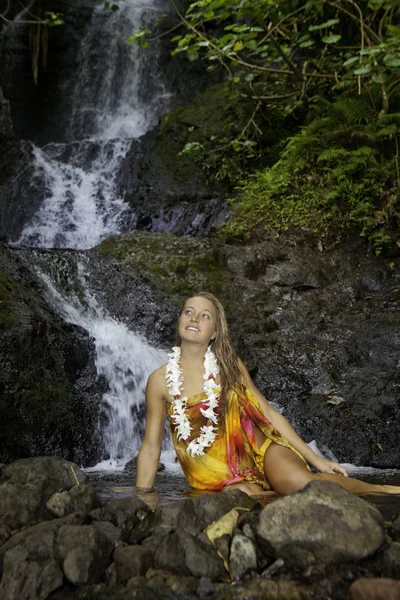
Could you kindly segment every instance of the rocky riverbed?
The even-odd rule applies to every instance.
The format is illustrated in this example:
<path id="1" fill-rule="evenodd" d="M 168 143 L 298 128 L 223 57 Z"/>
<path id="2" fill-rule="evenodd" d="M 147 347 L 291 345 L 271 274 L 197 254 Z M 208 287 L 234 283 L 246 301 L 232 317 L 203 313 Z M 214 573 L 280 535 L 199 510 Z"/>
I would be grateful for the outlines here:
<path id="1" fill-rule="evenodd" d="M 55 457 L 20 460 L 0 468 L 0 595 L 3 600 L 47 599 L 116 599 L 138 598 L 145 600 L 194 600 L 198 598 L 246 600 L 323 600 L 400 598 L 400 517 L 394 514 L 388 522 L 372 504 L 343 490 L 338 485 L 328 482 L 314 482 L 292 496 L 278 498 L 264 506 L 238 490 L 184 498 L 152 510 L 146 502 L 146 494 L 139 498 L 133 494 L 114 500 L 103 502 L 77 465 Z"/>

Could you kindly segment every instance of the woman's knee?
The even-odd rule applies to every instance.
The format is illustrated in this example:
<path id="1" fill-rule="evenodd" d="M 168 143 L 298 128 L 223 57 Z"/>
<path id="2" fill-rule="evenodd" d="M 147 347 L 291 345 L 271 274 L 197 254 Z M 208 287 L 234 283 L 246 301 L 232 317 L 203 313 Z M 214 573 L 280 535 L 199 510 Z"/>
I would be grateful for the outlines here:
<path id="1" fill-rule="evenodd" d="M 314 475 L 311 473 L 305 473 L 299 474 L 297 473 L 292 475 L 284 477 L 271 478 L 269 481 L 274 491 L 281 494 L 285 495 L 289 495 L 294 493 L 302 489 L 311 481 L 315 479 Z"/>
<path id="2" fill-rule="evenodd" d="M 289 448 L 281 446 L 277 444 L 272 444 L 267 450 L 264 459 L 264 467 L 266 476 L 273 489 L 277 492 L 285 495 L 294 493 L 302 488 L 315 478 L 314 474 L 309 471 L 300 457 Z"/>

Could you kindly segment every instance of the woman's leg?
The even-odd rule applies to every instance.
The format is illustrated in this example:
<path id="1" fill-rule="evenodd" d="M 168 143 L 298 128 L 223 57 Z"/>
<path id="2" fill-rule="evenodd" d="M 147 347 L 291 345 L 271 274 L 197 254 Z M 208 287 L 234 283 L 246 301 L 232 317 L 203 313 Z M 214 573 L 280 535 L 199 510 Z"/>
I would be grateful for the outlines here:
<path id="1" fill-rule="evenodd" d="M 264 469 L 266 477 L 275 491 L 282 494 L 290 494 L 302 489 L 308 482 L 316 480 L 329 480 L 337 483 L 349 491 L 360 494 L 373 493 L 389 493 L 400 494 L 400 487 L 370 484 L 356 479 L 337 474 L 315 473 L 311 473 L 297 454 L 290 449 L 272 442 L 266 451 L 264 457 Z"/>

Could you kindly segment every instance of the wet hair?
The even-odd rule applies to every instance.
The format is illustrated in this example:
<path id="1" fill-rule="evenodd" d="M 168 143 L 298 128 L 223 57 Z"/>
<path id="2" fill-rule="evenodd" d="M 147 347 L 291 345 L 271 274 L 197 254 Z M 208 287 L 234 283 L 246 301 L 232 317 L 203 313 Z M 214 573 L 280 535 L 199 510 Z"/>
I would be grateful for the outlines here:
<path id="1" fill-rule="evenodd" d="M 189 298 L 201 297 L 207 299 L 214 305 L 216 316 L 216 338 L 210 341 L 210 345 L 216 358 L 220 373 L 221 385 L 221 401 L 222 413 L 225 412 L 227 396 L 229 391 L 236 384 L 241 383 L 243 376 L 238 363 L 238 359 L 236 353 L 233 348 L 230 336 L 224 308 L 220 301 L 213 295 L 207 292 L 201 292 L 193 294 L 185 299 L 179 312 L 180 317 Z M 181 339 L 177 329 L 176 340 L 176 345 L 181 346 Z"/>

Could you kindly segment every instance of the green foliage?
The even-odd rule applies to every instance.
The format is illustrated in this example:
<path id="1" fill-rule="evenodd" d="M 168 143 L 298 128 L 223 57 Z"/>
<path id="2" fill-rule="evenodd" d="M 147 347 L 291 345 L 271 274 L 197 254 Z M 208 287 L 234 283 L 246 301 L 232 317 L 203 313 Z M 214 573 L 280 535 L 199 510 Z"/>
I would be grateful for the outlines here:
<path id="1" fill-rule="evenodd" d="M 345 230 L 355 229 L 366 238 L 377 254 L 392 240 L 391 234 L 400 224 L 399 167 L 398 140 L 400 133 L 400 113 L 379 117 L 374 113 L 372 100 L 367 94 L 356 98 L 342 99 L 325 106 L 325 111 L 314 118 L 297 134 L 289 139 L 279 161 L 272 167 L 254 175 L 240 186 L 238 198 L 233 204 L 234 218 L 223 225 L 221 235 L 226 239 L 239 236 L 248 238 L 257 231 L 260 236 L 267 229 L 275 230 L 277 235 L 292 228 L 306 229 L 320 236 L 338 240 Z M 311 115 L 316 113 L 315 107 L 310 110 Z"/>
<path id="2" fill-rule="evenodd" d="M 181 157 L 191 156 L 195 162 L 200 163 L 210 182 L 222 181 L 233 185 L 242 180 L 238 190 L 239 197 L 233 206 L 235 218 L 223 227 L 223 236 L 249 235 L 255 229 L 259 233 L 273 227 L 278 233 L 293 227 L 307 228 L 319 235 L 339 237 L 345 229 L 356 228 L 370 243 L 378 254 L 389 239 L 389 232 L 399 224 L 400 42 L 400 6 L 398 0 L 286 0 L 198 0 L 191 2 L 183 15 L 172 0 L 180 27 L 172 36 L 173 54 L 183 53 L 191 61 L 202 60 L 208 63 L 208 71 L 223 68 L 237 111 L 241 104 L 247 108 L 246 119 L 238 128 L 236 117 L 227 120 L 223 133 L 203 138 L 194 131 L 182 139 Z M 152 37 L 148 32 L 137 32 L 130 41 L 142 43 Z M 280 141 L 268 139 L 267 131 L 282 128 Z M 269 167 L 248 179 L 249 173 L 263 165 Z M 297 123 L 296 129 L 288 127 L 288 118 Z"/>

